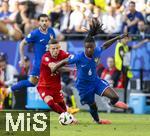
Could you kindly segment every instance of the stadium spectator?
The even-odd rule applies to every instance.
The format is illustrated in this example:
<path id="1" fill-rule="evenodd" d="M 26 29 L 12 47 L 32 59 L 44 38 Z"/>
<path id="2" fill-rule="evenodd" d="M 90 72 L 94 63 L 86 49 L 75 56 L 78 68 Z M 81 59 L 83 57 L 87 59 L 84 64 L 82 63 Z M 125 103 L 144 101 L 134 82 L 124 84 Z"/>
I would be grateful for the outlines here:
<path id="1" fill-rule="evenodd" d="M 82 13 L 79 5 L 76 5 L 74 10 L 71 14 L 70 16 L 70 20 L 69 31 L 71 32 L 75 32 L 73 33 L 78 32 L 79 32 L 79 33 L 84 31 L 81 29 L 84 17 L 83 13 Z"/>
<path id="2" fill-rule="evenodd" d="M 70 22 L 70 16 L 72 12 L 71 7 L 71 5 L 67 2 L 63 3 L 62 4 L 62 15 L 60 19 L 61 26 L 60 27 L 60 31 L 64 33 L 68 33 L 67 32 L 69 28 Z"/>
<path id="3" fill-rule="evenodd" d="M 101 75 L 103 71 L 105 68 L 102 63 L 98 62 L 100 63 L 98 64 L 96 70 L 99 77 L 101 77 Z"/>
<path id="4" fill-rule="evenodd" d="M 1 21 L 0 22 L 0 33 L 1 33 L 8 36 L 14 40 L 16 40 L 17 41 L 22 39 L 23 37 L 22 33 L 20 32 L 22 31 L 17 31 L 19 30 L 15 28 L 10 24 L 6 24 L 5 22 Z"/>
<path id="5" fill-rule="evenodd" d="M 32 8 L 29 8 L 29 5 L 32 3 L 29 3 L 25 1 L 24 2 L 20 2 L 19 5 L 19 12 L 17 14 L 15 19 L 16 21 L 15 27 L 19 30 L 24 34 L 26 35 L 33 29 L 33 25 L 32 24 L 31 19 L 33 19 L 35 14 L 34 10 L 30 11 L 32 10 L 28 10 Z M 32 7 L 33 9 L 35 8 L 33 7 Z"/>
<path id="6" fill-rule="evenodd" d="M 117 87 L 119 78 L 120 78 L 120 72 L 116 69 L 114 59 L 113 57 L 108 57 L 107 60 L 107 68 L 104 69 L 101 75 L 101 78 L 105 80 L 109 83 L 111 87 Z"/>
<path id="7" fill-rule="evenodd" d="M 137 30 L 138 32 L 138 27 L 137 26 L 139 21 L 141 21 L 139 20 L 144 21 L 144 18 L 141 12 L 136 11 L 135 7 L 135 5 L 136 7 L 135 2 L 131 1 L 129 4 L 129 13 L 128 13 L 124 16 L 123 31 L 123 32 L 127 33 L 125 32 L 128 32 L 132 34 L 136 34 Z"/>
<path id="8" fill-rule="evenodd" d="M 1 5 L 0 18 L 0 20 L 4 20 L 3 21 L 8 19 L 11 13 L 9 10 L 9 6 L 7 1 L 3 1 Z"/>
<path id="9" fill-rule="evenodd" d="M 29 73 L 31 69 L 31 65 L 30 58 L 28 56 L 24 56 L 24 65 L 22 66 L 23 65 L 19 65 L 21 69 L 20 71 L 20 75 L 23 76 L 28 76 Z"/>
<path id="10" fill-rule="evenodd" d="M 146 23 L 146 24 L 150 26 L 150 0 L 147 0 L 146 4 L 145 5 L 144 12 Z"/>
<path id="11" fill-rule="evenodd" d="M 18 75 L 18 73 L 15 67 L 14 66 L 7 63 L 7 55 L 5 53 L 1 52 L 0 55 L 0 63 L 1 77 L 1 82 L 3 82 L 4 86 L 8 86 L 7 87 L 11 85 L 15 82 L 15 80 L 14 76 L 17 75 Z"/>
<path id="12" fill-rule="evenodd" d="M 3 109 L 4 104 L 6 108 L 11 108 L 11 106 L 10 102 L 12 98 L 12 97 L 11 93 L 5 100 L 5 97 L 1 94 L 3 94 L 3 89 L 10 86 L 14 83 L 16 82 L 16 80 L 15 76 L 19 74 L 18 73 L 15 67 L 14 66 L 7 63 L 7 54 L 2 52 L 0 52 L 0 109 Z"/>
<path id="13" fill-rule="evenodd" d="M 54 27 L 58 29 L 60 29 L 60 24 L 61 26 L 60 21 L 60 19 L 62 15 L 61 10 L 61 5 L 56 5 L 50 12 L 50 17 L 52 25 L 52 27 Z"/>
<path id="14" fill-rule="evenodd" d="M 120 74 L 123 74 L 123 85 L 126 91 L 129 79 L 133 77 L 133 75 L 130 69 L 131 69 L 130 66 L 131 51 L 132 49 L 136 49 L 144 45 L 144 43 L 148 42 L 148 40 L 143 40 L 138 43 L 138 44 L 132 46 L 128 46 L 128 43 L 131 39 L 131 37 L 126 37 L 122 39 L 117 43 L 115 51 L 115 67 L 118 68 L 116 69 L 120 71 Z"/>
<path id="15" fill-rule="evenodd" d="M 121 32 L 122 22 L 122 17 L 120 13 L 117 13 L 115 7 L 110 6 L 109 8 L 108 6 L 108 12 L 103 15 L 102 18 L 102 23 L 104 24 L 104 28 L 106 29 L 104 29 L 105 33 L 112 34 L 120 33 Z"/>
<path id="16" fill-rule="evenodd" d="M 3 16 L 1 16 L 2 18 L 0 20 L 0 33 L 5 34 L 1 36 L 4 37 L 8 38 L 7 37 L 7 36 L 11 39 L 16 40 L 20 40 L 22 38 L 22 34 L 20 30 L 18 30 L 15 26 L 14 28 L 15 17 L 18 11 L 17 8 L 17 2 L 16 5 L 14 12 L 9 12 L 8 7 L 8 1 L 3 1 L 2 4 L 3 2 L 2 11 L 3 11 L 3 8 L 7 13 L 5 16 L 3 12 L 0 14 Z"/>
<path id="17" fill-rule="evenodd" d="M 93 9 L 93 18 L 97 18 L 100 22 L 101 20 L 101 15 L 102 17 L 101 13 L 100 8 L 96 6 L 94 6 Z"/>
<path id="18" fill-rule="evenodd" d="M 149 27 L 145 25 L 144 21 L 139 21 L 138 24 L 138 30 L 136 34 L 139 34 L 137 36 L 138 40 L 146 40 L 150 39 L 150 34 L 149 36 L 150 32 L 150 28 Z"/>

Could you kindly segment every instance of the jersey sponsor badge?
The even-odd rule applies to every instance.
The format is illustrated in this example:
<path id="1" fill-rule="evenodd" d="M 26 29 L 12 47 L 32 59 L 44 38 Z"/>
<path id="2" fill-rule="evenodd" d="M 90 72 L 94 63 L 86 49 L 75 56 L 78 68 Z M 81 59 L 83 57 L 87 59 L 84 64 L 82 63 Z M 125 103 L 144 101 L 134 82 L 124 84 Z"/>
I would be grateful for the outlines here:
<path id="1" fill-rule="evenodd" d="M 99 60 L 99 58 L 96 58 L 94 60 L 97 64 Z"/>

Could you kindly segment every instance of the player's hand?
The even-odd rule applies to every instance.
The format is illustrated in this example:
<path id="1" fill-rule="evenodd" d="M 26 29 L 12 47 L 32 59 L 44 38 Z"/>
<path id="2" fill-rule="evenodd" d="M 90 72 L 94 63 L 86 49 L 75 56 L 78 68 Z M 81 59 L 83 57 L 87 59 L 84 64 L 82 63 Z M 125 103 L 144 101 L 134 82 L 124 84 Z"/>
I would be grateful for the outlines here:
<path id="1" fill-rule="evenodd" d="M 20 67 L 24 67 L 25 63 L 24 57 L 20 59 L 19 63 Z"/>
<path id="2" fill-rule="evenodd" d="M 126 34 L 122 34 L 118 36 L 118 39 L 122 39 L 126 37 L 128 37 L 128 33 L 124 33 Z"/>
<path id="3" fill-rule="evenodd" d="M 47 65 L 50 67 L 52 73 L 53 73 L 57 70 L 55 70 L 56 63 L 52 62 Z"/>

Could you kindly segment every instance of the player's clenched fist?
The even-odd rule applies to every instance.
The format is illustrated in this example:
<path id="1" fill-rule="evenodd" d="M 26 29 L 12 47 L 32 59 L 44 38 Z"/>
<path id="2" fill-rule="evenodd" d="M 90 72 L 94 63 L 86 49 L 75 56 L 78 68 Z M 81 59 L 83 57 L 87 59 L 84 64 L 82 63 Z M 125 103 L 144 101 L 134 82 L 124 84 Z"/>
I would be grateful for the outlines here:
<path id="1" fill-rule="evenodd" d="M 51 72 L 54 72 L 54 69 L 56 65 L 56 63 L 52 62 L 48 64 L 49 68 L 50 66 Z"/>

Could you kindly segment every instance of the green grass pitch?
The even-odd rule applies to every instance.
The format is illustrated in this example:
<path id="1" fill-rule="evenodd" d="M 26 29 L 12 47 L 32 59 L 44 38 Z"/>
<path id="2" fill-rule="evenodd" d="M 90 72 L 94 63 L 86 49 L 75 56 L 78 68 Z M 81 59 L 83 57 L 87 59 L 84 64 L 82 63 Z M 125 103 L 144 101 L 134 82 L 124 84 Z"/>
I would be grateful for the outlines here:
<path id="1" fill-rule="evenodd" d="M 112 121 L 112 124 L 110 125 L 98 125 L 94 123 L 93 124 L 92 118 L 91 118 L 89 113 L 87 112 L 80 112 L 75 115 L 75 117 L 78 119 L 79 123 L 78 125 L 64 126 L 59 125 L 58 120 L 58 115 L 54 113 L 50 113 L 50 125 L 51 123 L 50 130 L 50 136 L 150 136 L 150 115 L 137 115 L 131 114 L 113 113 L 109 114 L 105 113 L 100 113 L 101 118 L 106 119 L 108 119 Z"/>

